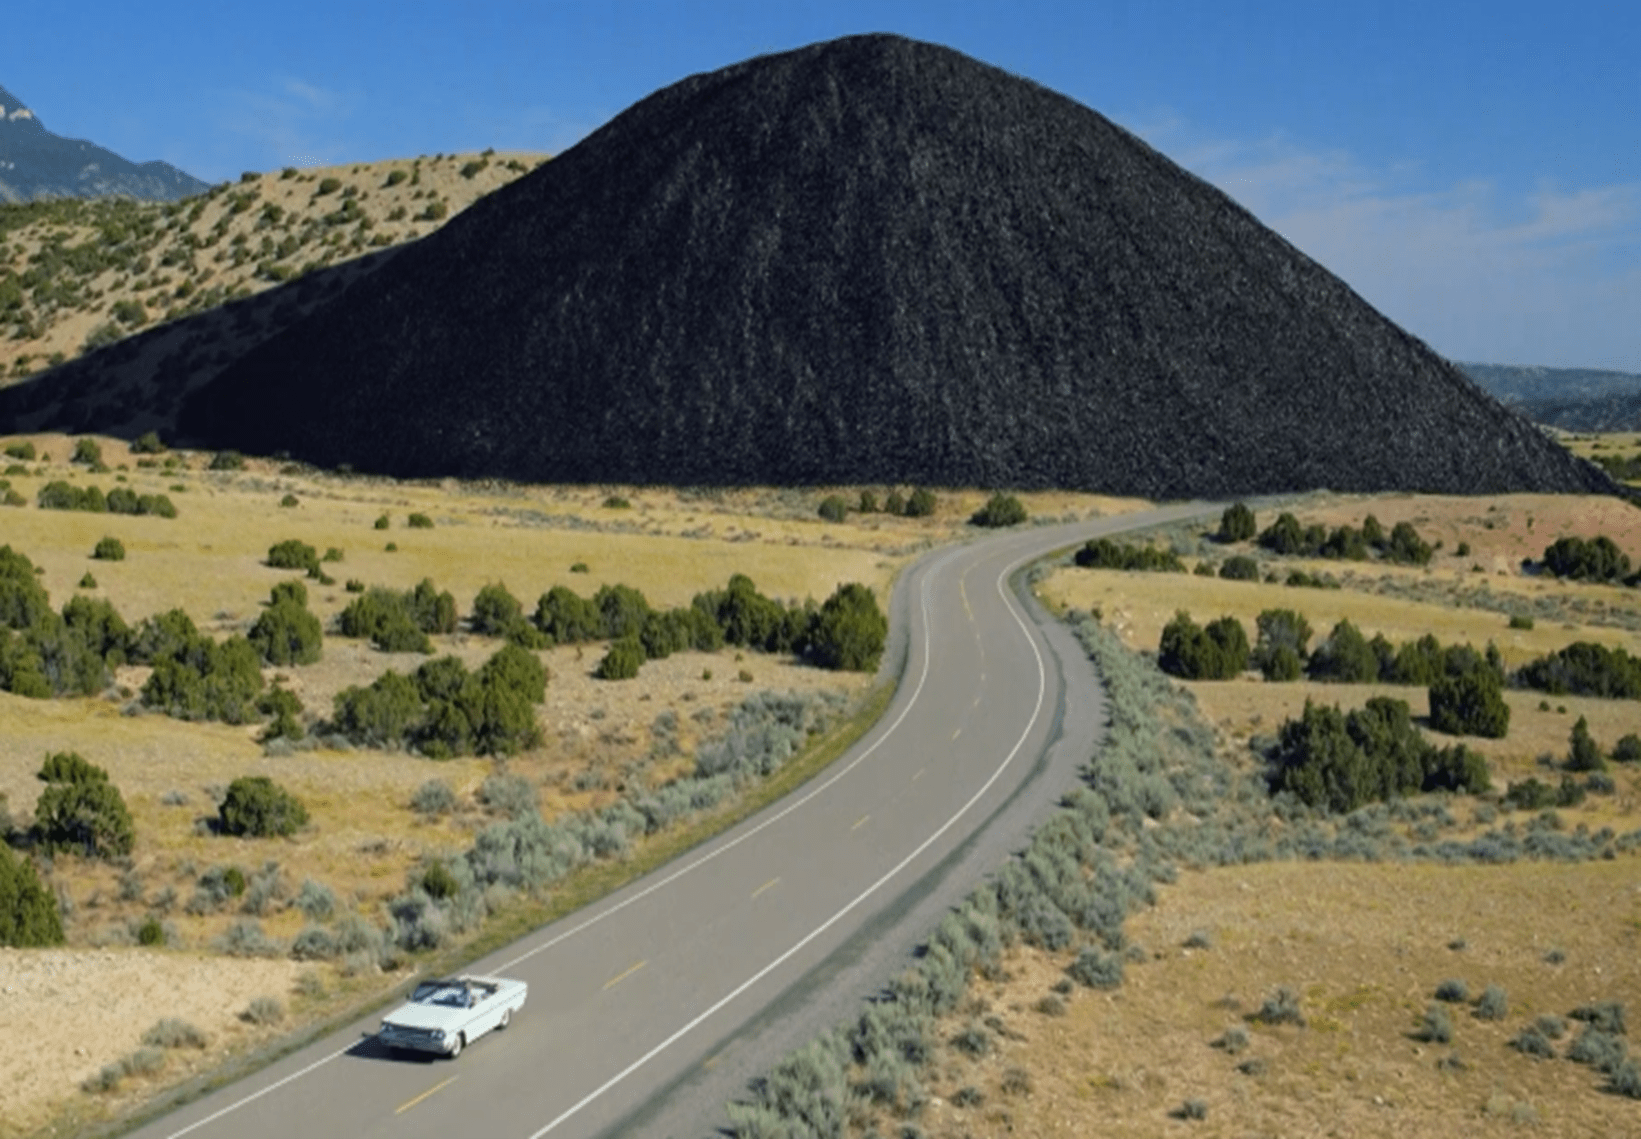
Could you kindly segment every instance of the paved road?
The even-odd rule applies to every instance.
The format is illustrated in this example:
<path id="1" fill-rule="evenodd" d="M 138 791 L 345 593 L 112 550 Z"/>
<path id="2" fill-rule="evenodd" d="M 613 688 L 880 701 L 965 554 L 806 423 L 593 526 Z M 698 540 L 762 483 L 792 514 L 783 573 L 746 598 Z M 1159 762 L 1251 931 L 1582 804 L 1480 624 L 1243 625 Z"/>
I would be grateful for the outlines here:
<path id="1" fill-rule="evenodd" d="M 903 575 L 894 600 L 891 654 L 904 663 L 900 690 L 881 722 L 846 756 L 809 784 L 709 843 L 604 900 L 474 964 L 474 969 L 529 981 L 529 1005 L 506 1031 L 482 1038 L 455 1062 L 393 1059 L 373 1045 L 374 1020 L 361 1022 L 135 1132 L 145 1139 L 483 1135 L 535 1139 L 612 1135 L 696 1139 L 724 1123 L 723 1104 L 785 1052 L 854 1009 L 905 963 L 908 951 L 981 874 L 997 866 L 1068 786 L 1104 722 L 1098 683 L 1075 641 L 1008 585 L 1014 569 L 1048 551 L 1092 536 L 1212 513 L 1216 508 L 1194 503 L 1086 523 L 1013 532 L 930 554 Z"/>

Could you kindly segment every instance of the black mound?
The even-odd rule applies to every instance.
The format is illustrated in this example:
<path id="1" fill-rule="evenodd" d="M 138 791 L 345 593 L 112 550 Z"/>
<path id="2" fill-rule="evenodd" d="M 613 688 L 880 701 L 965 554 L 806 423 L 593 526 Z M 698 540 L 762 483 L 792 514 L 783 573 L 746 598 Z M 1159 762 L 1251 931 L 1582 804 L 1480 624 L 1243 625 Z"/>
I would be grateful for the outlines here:
<path id="1" fill-rule="evenodd" d="M 884 482 L 1091 489 L 1157 497 L 1226 495 L 1314 487 L 1462 492 L 1612 490 L 1604 475 L 1574 460 L 1221 194 L 1085 106 L 947 49 L 887 35 L 841 39 L 691 77 L 644 100 L 538 171 L 489 196 L 324 308 L 234 363 L 184 407 L 181 429 L 201 442 L 404 476 L 503 476 L 522 480 L 699 484 Z"/>
<path id="2" fill-rule="evenodd" d="M 0 202 L 16 203 L 49 198 L 83 198 L 116 195 L 146 200 L 173 200 L 206 191 L 210 185 L 160 160 L 137 164 L 91 142 L 64 138 L 50 132 L 17 97 L 0 86 Z"/>

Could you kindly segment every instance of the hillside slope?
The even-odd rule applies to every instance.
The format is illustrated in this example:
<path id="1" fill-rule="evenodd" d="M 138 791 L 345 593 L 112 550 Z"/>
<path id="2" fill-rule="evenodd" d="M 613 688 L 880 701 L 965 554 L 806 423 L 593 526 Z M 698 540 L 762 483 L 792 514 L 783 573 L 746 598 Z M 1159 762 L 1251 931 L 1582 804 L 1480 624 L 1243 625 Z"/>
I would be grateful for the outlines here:
<path id="1" fill-rule="evenodd" d="M 762 58 L 684 80 L 643 100 L 550 164 L 496 193 L 316 313 L 229 367 L 185 409 L 183 430 L 199 441 L 402 475 L 492 475 L 531 480 L 737 484 L 914 481 L 948 485 L 1060 486 L 1157 497 L 1236 494 L 1306 487 L 1445 491 L 1606 490 L 1612 484 L 1562 451 L 1222 194 L 1083 105 L 947 49 L 891 36 L 858 36 Z"/>
<path id="2" fill-rule="evenodd" d="M 39 375 L 39 382 L 0 397 L 0 430 L 23 430 L 38 425 L 117 432 L 134 423 L 171 432 L 179 399 L 256 343 L 285 327 L 404 245 L 436 230 L 480 198 L 547 160 L 542 154 L 497 154 L 488 151 L 248 175 L 177 203 L 148 203 L 114 199 L 46 201 L 0 207 L 0 385 Z"/>

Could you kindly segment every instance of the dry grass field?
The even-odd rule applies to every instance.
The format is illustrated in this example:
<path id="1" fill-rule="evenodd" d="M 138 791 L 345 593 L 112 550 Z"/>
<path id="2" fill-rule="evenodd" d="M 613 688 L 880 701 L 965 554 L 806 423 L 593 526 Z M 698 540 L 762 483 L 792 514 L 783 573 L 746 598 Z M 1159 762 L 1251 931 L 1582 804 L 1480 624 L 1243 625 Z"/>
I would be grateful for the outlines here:
<path id="1" fill-rule="evenodd" d="M 1169 1136 L 1380 1136 L 1401 1139 L 1502 1135 L 1617 1136 L 1637 1133 L 1636 1101 L 1605 1093 L 1601 1074 L 1565 1059 L 1537 1060 L 1513 1050 L 1507 1042 L 1541 1014 L 1560 1015 L 1591 1001 L 1620 1000 L 1634 1011 L 1641 987 L 1637 953 L 1641 908 L 1633 859 L 1578 865 L 1527 863 L 1496 868 L 1284 862 L 1184 874 L 1125 927 L 1144 958 L 1129 963 L 1123 987 L 1109 993 L 1079 988 L 1066 997 L 1063 1017 L 1037 1012 L 1070 958 L 1017 947 L 1005 958 L 1006 981 L 973 980 L 967 1009 L 949 1022 L 953 1033 L 969 1018 L 998 1015 L 1014 1036 L 999 1036 L 991 1054 L 975 1060 L 950 1051 L 919 1124 L 928 1136 Z M 1438 983 L 1465 980 L 1472 1000 L 1493 983 L 1507 990 L 1505 1019 L 1483 1022 L 1464 1004 L 1450 1006 L 1452 1045 L 1428 1043 L 1413 1038 Z M 1298 990 L 1306 1026 L 1264 1027 L 1245 1018 L 1282 984 Z M 1243 1026 L 1251 1041 L 1240 1055 L 1210 1045 L 1232 1026 Z M 1188 1122 L 1176 1116 L 1186 1100 L 1202 1101 L 1206 1118 Z M 1030 1091 L 1005 1090 L 1011 1068 L 1028 1072 Z M 959 1107 L 953 1099 L 964 1086 L 980 1090 L 982 1103 Z M 1544 961 L 1551 949 L 1565 955 L 1561 965 Z M 1207 948 L 1185 946 L 1199 932 Z"/>
<path id="2" fill-rule="evenodd" d="M 64 903 L 67 948 L 0 955 L 0 986 L 21 1016 L 69 986 L 92 993 L 123 984 L 126 995 L 100 1023 L 69 1018 L 42 1052 L 0 1060 L 0 1135 L 23 1134 L 50 1119 L 69 1124 L 127 1107 L 153 1085 L 139 1079 L 117 1095 L 85 1096 L 78 1083 L 134 1048 L 154 1019 L 182 1015 L 212 1037 L 210 1049 L 173 1056 L 161 1080 L 215 1064 L 336 1005 L 295 988 L 298 978 L 344 1000 L 363 998 L 397 979 L 374 973 L 347 976 L 333 964 L 249 960 L 218 955 L 212 943 L 244 914 L 238 904 L 194 915 L 185 906 L 207 869 L 233 866 L 251 878 L 277 864 L 278 894 L 257 918 L 268 936 L 289 941 L 308 921 L 290 902 L 309 878 L 333 890 L 342 906 L 375 920 L 425 856 L 458 853 L 492 820 L 473 794 L 495 772 L 524 777 L 535 789 L 543 817 L 610 804 L 640 782 L 652 786 L 692 767 L 695 745 L 724 731 L 725 715 L 757 690 L 825 690 L 859 698 L 872 677 L 828 672 L 757 652 L 681 653 L 645 664 L 637 681 L 605 682 L 593 676 L 602 644 L 542 650 L 550 681 L 539 715 L 543 745 L 505 761 L 470 756 L 440 762 L 401 752 L 317 749 L 265 755 L 256 725 L 189 723 L 140 710 L 133 698 L 149 670 L 125 666 L 101 697 L 35 701 L 0 692 L 0 790 L 19 825 L 31 816 L 43 756 L 68 749 L 107 769 L 133 814 L 138 840 L 130 860 L 116 864 L 59 855 L 47 879 Z M 216 638 L 249 628 L 274 584 L 300 575 L 265 566 L 268 547 L 289 537 L 342 553 L 331 587 L 308 581 L 310 608 L 328 623 L 348 602 L 347 580 L 407 588 L 426 576 L 453 593 L 464 617 L 481 586 L 503 581 L 529 612 L 542 592 L 562 584 L 588 597 L 606 583 L 636 586 L 657 607 L 682 605 L 740 571 L 775 598 L 823 600 L 840 582 L 863 581 L 886 601 L 895 573 L 920 551 L 972 534 L 965 520 L 985 499 L 981 491 L 943 491 L 931 518 L 850 514 L 842 524 L 821 521 L 816 506 L 833 489 L 855 502 L 859 488 L 726 491 L 406 482 L 345 476 L 248 457 L 242 470 L 209 471 L 209 454 L 136 455 L 119 439 L 97 438 L 107 472 L 68 463 L 77 439 L 40 433 L 0 439 L 0 446 L 30 442 L 38 455 L 4 476 L 25 505 L 0 508 L 1 540 L 32 558 L 56 608 L 78 593 L 108 599 L 129 622 L 179 606 Z M 232 779 L 267 774 L 306 803 L 311 823 L 291 839 L 238 839 L 214 835 L 200 825 Z M 310 713 L 328 715 L 335 694 L 392 668 L 408 673 L 426 657 L 378 652 L 366 642 L 328 635 L 319 663 L 263 671 L 298 695 Z M 33 503 L 41 486 L 52 480 L 170 495 L 177 519 L 41 510 Z M 1143 503 L 1073 494 L 1023 495 L 1034 516 L 1053 518 L 1119 514 Z M 449 782 L 460 803 L 455 813 L 428 821 L 410 809 L 411 795 L 430 778 Z M 462 632 L 434 638 L 435 650 L 477 666 L 502 642 Z M 248 1025 L 237 1016 L 250 998 L 275 994 L 291 1013 L 281 1027 Z M 169 948 L 132 946 L 132 925 L 152 913 L 169 923 Z M 103 535 L 119 536 L 128 552 L 122 562 L 90 558 Z M 656 749 L 662 717 L 676 746 Z M 432 529 L 409 527 L 411 513 L 428 515 Z M 127 974 L 152 978 L 132 988 Z M 97 587 L 78 587 L 89 570 Z"/>
<path id="3" fill-rule="evenodd" d="M 964 1008 L 941 1021 L 941 1038 L 954 1042 L 967 1025 L 985 1023 L 993 1043 L 983 1056 L 948 1047 L 923 1085 L 929 1101 L 916 1122 L 925 1136 L 1286 1136 L 1621 1135 L 1641 1132 L 1634 1101 L 1610 1093 L 1600 1072 L 1565 1059 L 1534 1060 L 1508 1043 L 1540 1015 L 1560 1016 L 1594 1001 L 1641 1001 L 1641 890 L 1633 855 L 1605 862 L 1519 862 L 1503 866 L 1400 863 L 1279 862 L 1184 872 L 1124 926 L 1130 947 L 1124 984 L 1114 991 L 1055 991 L 1072 956 L 1018 945 L 1006 952 L 1000 977 L 972 977 Z M 1296 563 L 1346 580 L 1338 592 L 1190 576 L 1059 568 L 1038 586 L 1046 601 L 1063 608 L 1098 609 L 1129 648 L 1155 654 L 1163 624 L 1182 607 L 1200 622 L 1234 613 L 1252 633 L 1260 610 L 1284 606 L 1305 613 L 1319 640 L 1340 617 L 1399 642 L 1433 632 L 1444 642 L 1497 643 L 1511 666 L 1581 638 L 1641 652 L 1641 629 L 1589 622 L 1637 610 L 1631 591 L 1525 576 L 1519 563 L 1562 534 L 1613 536 L 1634 558 L 1641 554 L 1641 512 L 1611 501 L 1520 496 L 1497 500 L 1317 497 L 1296 512 L 1302 523 L 1355 524 L 1370 510 L 1387 526 L 1405 518 L 1444 547 L 1429 570 L 1321 561 Z M 1377 694 L 1407 700 L 1422 727 L 1425 691 L 1403 686 L 1270 683 L 1247 677 L 1230 682 L 1181 682 L 1216 732 L 1222 759 L 1246 773 L 1260 764 L 1248 746 L 1300 712 L 1307 697 L 1353 709 Z M 1507 738 L 1464 740 L 1487 756 L 1495 787 L 1532 775 L 1554 783 L 1573 721 L 1582 714 L 1603 746 L 1641 727 L 1636 702 L 1506 691 L 1512 715 Z M 1512 631 L 1503 612 L 1454 606 L 1480 561 L 1493 591 L 1561 600 L 1567 618 Z M 1468 1004 L 1451 1004 L 1452 1044 L 1423 1041 L 1416 1032 L 1440 982 L 1465 980 L 1472 1003 L 1489 984 L 1505 988 L 1509 1009 L 1503 1020 L 1479 1020 Z M 1641 771 L 1614 768 L 1615 793 L 1558 811 L 1562 828 L 1635 830 Z M 1264 1027 L 1247 1018 L 1280 985 L 1299 991 L 1306 1027 Z M 1462 841 L 1492 824 L 1489 805 L 1459 799 L 1449 837 Z M 1385 577 L 1430 583 L 1417 600 L 1372 592 Z M 1210 1044 L 1233 1026 L 1248 1032 L 1249 1045 L 1237 1055 Z M 1561 1057 L 1580 1027 L 1575 1021 L 1554 1048 Z M 1463 560 L 1451 555 L 1460 540 L 1472 548 Z"/>
<path id="4" fill-rule="evenodd" d="M 548 156 L 534 153 L 459 154 L 264 173 L 178 203 L 140 203 L 126 209 L 155 221 L 155 237 L 138 240 L 137 260 L 90 271 L 64 266 L 55 285 L 72 289 L 79 304 L 29 301 L 0 320 L 0 384 L 20 379 L 53 364 L 80 355 L 92 330 L 109 324 L 116 335 L 138 330 L 214 295 L 250 295 L 276 287 L 276 274 L 310 265 L 340 264 L 378 249 L 398 245 L 433 232 L 481 197 L 538 167 Z M 59 210 L 39 205 L 0 207 L 0 277 L 7 268 L 21 276 L 47 245 L 95 248 L 106 240 L 96 220 L 111 215 L 107 202 L 84 206 L 78 221 L 58 221 Z M 123 302 L 142 305 L 142 318 L 115 319 L 115 307 Z M 355 204 L 346 220 L 336 217 L 349 201 Z M 442 205 L 442 215 L 427 216 L 433 203 Z M 328 179 L 336 179 L 336 188 L 319 192 Z M 396 170 L 401 180 L 387 184 Z"/>
<path id="5" fill-rule="evenodd" d="M 1348 619 L 1370 638 L 1377 633 L 1398 644 L 1431 633 L 1443 643 L 1496 644 L 1509 669 L 1582 639 L 1641 655 L 1641 595 L 1634 590 L 1527 575 L 1519 565 L 1561 536 L 1607 534 L 1641 563 L 1641 510 L 1612 499 L 1514 495 L 1486 503 L 1464 498 L 1326 497 L 1296 512 L 1302 523 L 1357 524 L 1370 511 L 1387 527 L 1410 520 L 1427 540 L 1444 544 L 1428 568 L 1304 559 L 1273 559 L 1272 567 L 1330 574 L 1344 583 L 1340 590 L 1328 590 L 1173 573 L 1148 573 L 1061 567 L 1038 586 L 1046 601 L 1059 608 L 1097 609 L 1131 649 L 1155 654 L 1163 627 L 1183 608 L 1200 624 L 1227 614 L 1241 619 L 1252 643 L 1260 611 L 1285 607 L 1301 613 L 1313 627 L 1312 649 L 1340 619 Z M 1509 734 L 1503 740 L 1467 739 L 1465 743 L 1488 756 L 1498 782 L 1540 774 L 1539 756 L 1564 756 L 1572 723 L 1583 714 L 1595 738 L 1607 746 L 1641 726 L 1641 712 L 1625 701 L 1506 690 L 1512 716 Z M 1231 682 L 1186 681 L 1209 721 L 1234 741 L 1272 734 L 1284 719 L 1297 717 L 1307 699 L 1356 708 L 1376 694 L 1408 700 L 1417 718 L 1427 712 L 1424 689 L 1387 685 L 1340 685 L 1303 681 L 1269 684 L 1251 674 Z M 1477 578 L 1493 597 L 1550 602 L 1561 619 L 1536 618 L 1533 629 L 1511 629 L 1505 612 L 1459 605 L 1478 588 Z M 1419 598 L 1374 592 L 1383 584 L 1419 586 Z M 1480 575 L 1469 568 L 1480 559 L 1497 567 Z M 1471 546 L 1466 558 L 1452 554 L 1461 541 Z M 1248 552 L 1250 545 L 1227 547 L 1227 552 Z"/>

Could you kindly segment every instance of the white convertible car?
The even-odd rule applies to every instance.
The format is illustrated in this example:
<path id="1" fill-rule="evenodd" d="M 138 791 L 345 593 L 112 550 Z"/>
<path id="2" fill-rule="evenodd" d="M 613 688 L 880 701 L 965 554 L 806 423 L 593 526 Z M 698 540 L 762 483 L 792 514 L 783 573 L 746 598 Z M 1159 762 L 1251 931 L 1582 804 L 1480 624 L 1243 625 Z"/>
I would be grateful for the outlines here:
<path id="1" fill-rule="evenodd" d="M 523 1008 L 528 988 L 524 981 L 466 975 L 454 978 L 419 982 L 408 1001 L 383 1019 L 377 1039 L 389 1048 L 430 1052 L 457 1057 L 464 1047 L 491 1030 L 506 1028 L 513 1014 Z"/>

